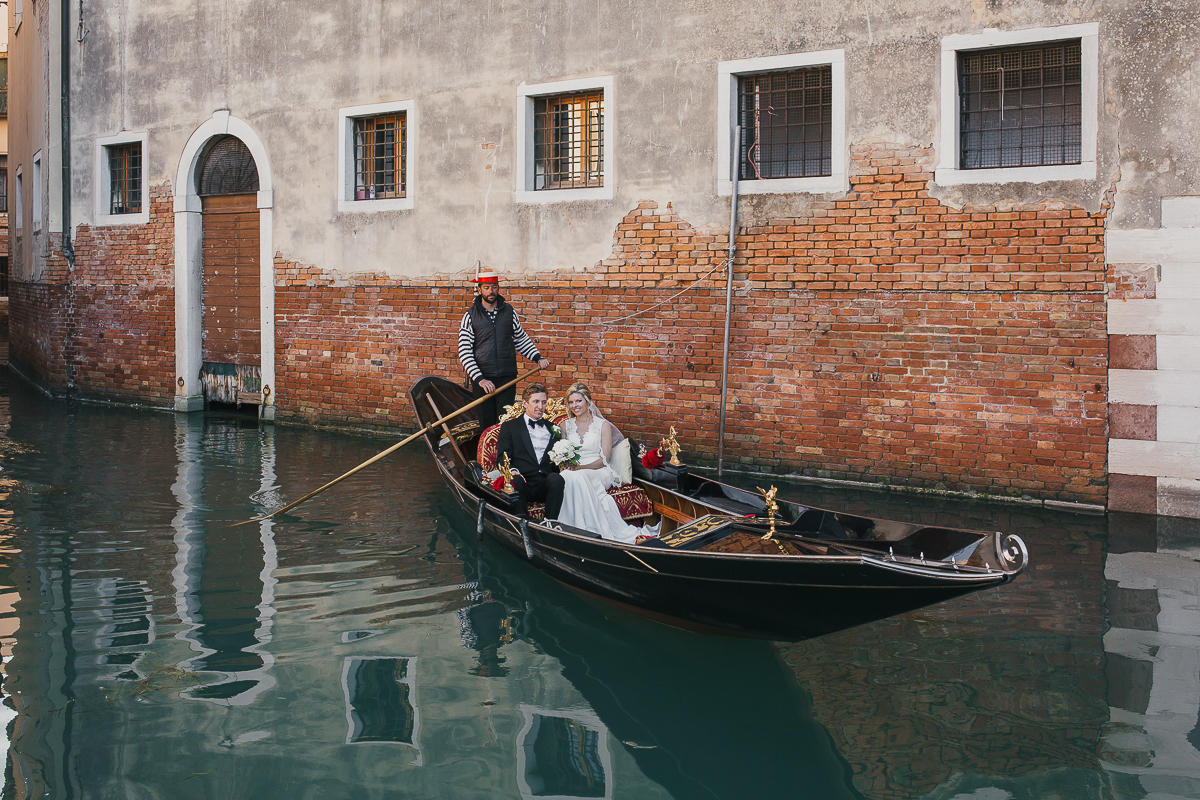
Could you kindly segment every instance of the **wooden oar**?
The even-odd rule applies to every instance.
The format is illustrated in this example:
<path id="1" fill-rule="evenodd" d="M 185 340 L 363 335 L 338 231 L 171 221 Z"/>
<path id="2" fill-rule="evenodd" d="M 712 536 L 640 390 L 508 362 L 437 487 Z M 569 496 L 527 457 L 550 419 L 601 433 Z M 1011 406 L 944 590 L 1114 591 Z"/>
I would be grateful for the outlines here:
<path id="1" fill-rule="evenodd" d="M 540 371 L 542 367 L 535 367 L 503 385 L 496 388 L 493 393 L 481 397 L 443 417 L 431 423 L 405 439 L 381 452 L 347 472 L 295 501 L 264 516 L 243 521 L 226 527 L 233 527 L 266 520 L 295 507 L 390 454 L 438 426 L 489 399 L 494 399 L 494 395 L 514 385 L 523 379 Z"/>

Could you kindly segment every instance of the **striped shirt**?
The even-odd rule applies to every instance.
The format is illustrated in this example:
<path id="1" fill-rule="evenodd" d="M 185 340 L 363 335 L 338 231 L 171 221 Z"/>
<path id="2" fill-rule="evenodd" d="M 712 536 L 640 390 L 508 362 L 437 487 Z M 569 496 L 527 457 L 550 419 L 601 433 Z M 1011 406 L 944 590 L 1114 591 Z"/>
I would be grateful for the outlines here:
<path id="1" fill-rule="evenodd" d="M 474 355 L 475 334 L 471 320 L 470 310 L 467 310 L 461 320 L 458 339 L 458 357 L 470 379 L 475 382 L 483 379 L 483 375 L 476 362 Z M 516 350 L 530 361 L 537 362 L 541 357 L 537 347 L 531 338 L 522 327 L 519 316 L 513 309 L 513 339 Z M 483 310 L 491 319 L 495 319 L 498 309 L 489 309 L 484 303 Z"/>

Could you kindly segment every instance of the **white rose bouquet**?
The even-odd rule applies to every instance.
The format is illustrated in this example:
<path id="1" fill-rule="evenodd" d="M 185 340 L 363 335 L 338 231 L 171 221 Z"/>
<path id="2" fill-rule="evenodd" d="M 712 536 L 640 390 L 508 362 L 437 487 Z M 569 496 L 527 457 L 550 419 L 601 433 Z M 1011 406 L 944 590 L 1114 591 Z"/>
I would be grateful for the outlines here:
<path id="1" fill-rule="evenodd" d="M 579 457 L 580 447 L 569 440 L 565 439 L 559 439 L 551 448 L 549 454 L 551 461 L 560 467 L 569 466 L 577 466 Z"/>

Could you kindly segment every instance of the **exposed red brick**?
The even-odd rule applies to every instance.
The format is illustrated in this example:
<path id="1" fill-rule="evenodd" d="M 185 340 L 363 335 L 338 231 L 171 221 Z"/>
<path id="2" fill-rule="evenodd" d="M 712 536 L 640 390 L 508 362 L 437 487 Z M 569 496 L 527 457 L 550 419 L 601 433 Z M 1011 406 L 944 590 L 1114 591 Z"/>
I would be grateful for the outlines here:
<path id="1" fill-rule="evenodd" d="M 756 220 L 738 232 L 726 455 L 733 464 L 833 478 L 1090 502 L 1105 500 L 1107 354 L 1103 215 L 1045 205 L 951 209 L 928 195 L 932 164 L 929 150 L 874 144 L 853 147 L 852 192 L 842 200 L 815 203 L 797 218 Z M 548 378 L 557 392 L 578 376 L 597 388 L 600 402 L 637 439 L 654 440 L 675 425 L 688 457 L 715 458 L 725 280 L 720 271 L 662 308 L 652 307 L 722 263 L 728 247 L 725 234 L 697 230 L 672 210 L 644 200 L 617 226 L 612 254 L 586 273 L 542 273 L 508 282 L 506 289 L 542 348 L 561 367 Z M 280 418 L 339 424 L 411 427 L 406 390 L 423 373 L 463 378 L 455 357 L 456 329 L 472 293 L 461 277 L 400 278 L 367 273 L 335 280 L 332 272 L 279 257 L 276 262 L 276 408 Z M 166 187 L 159 187 L 149 227 L 80 230 L 73 302 L 55 282 L 31 292 L 21 359 L 51 383 L 62 383 L 62 333 L 67 308 L 76 309 L 70 355 L 79 391 L 167 404 L 173 376 L 172 220 Z M 645 315 L 602 329 L 595 322 L 636 313 Z"/>

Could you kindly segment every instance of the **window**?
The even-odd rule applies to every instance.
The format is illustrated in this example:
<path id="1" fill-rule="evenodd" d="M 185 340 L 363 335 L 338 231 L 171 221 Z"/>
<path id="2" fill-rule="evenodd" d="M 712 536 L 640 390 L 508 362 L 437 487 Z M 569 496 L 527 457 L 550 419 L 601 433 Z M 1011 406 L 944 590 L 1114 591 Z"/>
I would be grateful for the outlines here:
<path id="1" fill-rule="evenodd" d="M 403 198 L 405 194 L 405 148 L 406 144 L 405 115 L 400 113 L 375 117 L 354 118 L 355 157 L 355 200 L 369 200 L 389 198 Z"/>
<path id="2" fill-rule="evenodd" d="M 41 220 L 42 204 L 42 183 L 41 178 L 42 169 L 41 154 L 40 151 L 33 156 L 32 215 L 32 229 L 35 233 L 41 230 L 42 226 Z"/>
<path id="3" fill-rule="evenodd" d="M 4 213 L 8 213 L 7 157 L 5 154 L 0 154 L 0 212 Z"/>
<path id="4" fill-rule="evenodd" d="M 1073 41 L 1023 48 L 999 49 L 958 54 L 961 115 L 961 169 L 1072 164 L 1080 163 L 1081 103 L 1080 43 Z"/>
<path id="5" fill-rule="evenodd" d="M 739 161 L 739 180 L 827 176 L 831 173 L 832 127 L 832 66 L 814 68 L 739 77 L 739 124 L 743 132 Z"/>
<path id="6" fill-rule="evenodd" d="M 413 172 L 411 168 L 414 148 L 415 108 L 413 101 L 404 101 L 346 108 L 339 110 L 339 151 L 338 184 L 340 188 L 338 208 L 343 212 L 362 212 L 412 209 L 414 200 Z"/>
<path id="7" fill-rule="evenodd" d="M 18 167 L 15 174 L 15 228 L 19 235 L 23 227 L 23 176 L 20 167 Z"/>
<path id="8" fill-rule="evenodd" d="M 603 186 L 603 91 L 534 98 L 534 190 L 551 190 Z"/>
<path id="9" fill-rule="evenodd" d="M 615 180 L 613 156 L 613 77 L 605 76 L 533 85 L 521 84 L 518 88 L 518 116 L 515 200 L 519 202 L 538 203 L 584 200 L 612 200 Z"/>
<path id="10" fill-rule="evenodd" d="M 0 56 L 0 116 L 7 116 L 8 106 L 8 64 L 7 55 Z"/>
<path id="11" fill-rule="evenodd" d="M 737 172 L 740 194 L 805 192 L 812 193 L 844 192 L 849 188 L 846 170 L 844 50 L 834 50 L 722 62 L 718 63 L 718 138 L 717 194 L 730 195 L 734 168 Z M 734 140 L 740 130 L 740 145 L 735 156 Z"/>
<path id="12" fill-rule="evenodd" d="M 147 135 L 143 132 L 125 132 L 97 139 L 95 162 L 95 205 L 96 225 L 148 224 L 149 220 L 149 189 L 146 177 Z"/>
<path id="13" fill-rule="evenodd" d="M 1030 182 L 1095 178 L 1098 69 L 1098 24 L 1087 24 L 1021 31 L 987 31 L 983 34 L 945 37 L 942 43 L 942 151 L 935 181 L 946 186 L 967 183 Z"/>
<path id="14" fill-rule="evenodd" d="M 141 195 L 142 171 L 142 152 L 140 143 L 109 146 L 107 149 L 109 168 L 110 196 L 109 213 L 113 215 L 138 213 L 142 210 Z"/>

